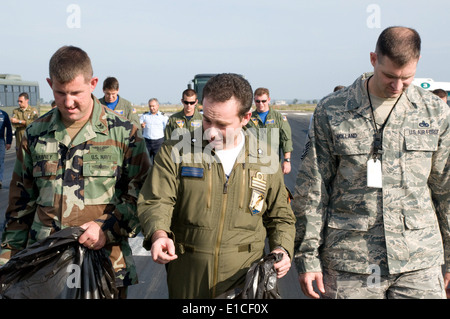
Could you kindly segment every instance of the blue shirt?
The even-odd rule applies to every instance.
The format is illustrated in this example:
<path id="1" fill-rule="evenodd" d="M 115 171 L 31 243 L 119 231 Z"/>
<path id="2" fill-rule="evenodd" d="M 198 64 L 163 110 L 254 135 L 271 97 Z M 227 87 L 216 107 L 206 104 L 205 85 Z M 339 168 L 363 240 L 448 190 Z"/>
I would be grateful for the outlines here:
<path id="1" fill-rule="evenodd" d="M 268 115 L 269 111 L 264 112 L 260 113 L 258 111 L 258 114 L 263 124 L 265 124 L 267 115 Z"/>
<path id="2" fill-rule="evenodd" d="M 140 124 L 145 123 L 145 127 L 142 129 L 144 138 L 153 140 L 160 139 L 164 137 L 164 130 L 168 121 L 168 117 L 160 112 L 159 111 L 155 114 L 152 114 L 149 112 L 143 114 L 140 119 Z"/>
<path id="3" fill-rule="evenodd" d="M 12 129 L 10 119 L 7 113 L 1 110 L 0 111 L 0 139 L 4 140 L 5 138 L 5 128 L 6 130 L 6 144 L 12 144 Z"/>

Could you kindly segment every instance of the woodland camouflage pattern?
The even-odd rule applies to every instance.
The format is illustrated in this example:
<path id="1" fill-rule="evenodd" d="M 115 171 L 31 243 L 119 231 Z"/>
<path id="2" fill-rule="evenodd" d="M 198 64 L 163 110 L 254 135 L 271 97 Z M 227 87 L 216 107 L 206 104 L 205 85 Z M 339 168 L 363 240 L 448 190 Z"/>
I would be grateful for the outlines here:
<path id="1" fill-rule="evenodd" d="M 298 176 L 293 208 L 297 217 L 296 262 L 299 272 L 321 272 L 322 267 L 356 273 L 370 273 L 370 265 L 380 265 L 381 275 L 401 273 L 440 265 L 446 262 L 446 271 L 450 271 L 450 236 L 449 219 L 450 187 L 450 108 L 441 100 L 431 93 L 412 85 L 406 91 L 392 113 L 384 130 L 382 164 L 383 188 L 368 188 L 366 167 L 371 155 L 375 131 L 371 121 L 371 113 L 365 83 L 370 74 L 364 74 L 351 86 L 325 97 L 318 105 L 313 116 L 302 164 Z"/>
<path id="2" fill-rule="evenodd" d="M 52 110 L 31 124 L 26 130 L 26 138 L 18 155 L 12 178 L 4 232 L 2 238 L 1 264 L 7 261 L 11 255 L 31 244 L 46 237 L 52 233 L 70 226 L 78 226 L 93 220 L 99 223 L 107 237 L 105 249 L 109 255 L 116 273 L 116 286 L 125 286 L 138 282 L 131 250 L 127 238 L 135 236 L 141 230 L 136 212 L 137 198 L 150 166 L 144 140 L 137 132 L 137 127 L 100 104 L 94 96 L 94 108 L 91 120 L 80 131 L 71 142 L 57 109 Z"/>

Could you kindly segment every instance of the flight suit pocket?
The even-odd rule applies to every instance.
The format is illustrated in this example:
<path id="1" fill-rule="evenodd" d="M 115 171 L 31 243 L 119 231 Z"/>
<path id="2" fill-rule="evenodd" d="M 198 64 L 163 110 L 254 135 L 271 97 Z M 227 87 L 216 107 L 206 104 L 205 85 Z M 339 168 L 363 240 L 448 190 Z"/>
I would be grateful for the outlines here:
<path id="1" fill-rule="evenodd" d="M 115 192 L 115 186 L 117 181 L 118 171 L 118 165 L 117 156 L 112 153 L 103 153 L 100 159 L 100 154 L 94 153 L 83 154 L 83 166 L 84 188 L 84 201 L 85 205 L 110 204 Z"/>
<path id="2" fill-rule="evenodd" d="M 234 228 L 254 231 L 262 221 L 262 216 L 267 208 L 266 199 L 267 191 L 268 175 L 255 170 L 246 170 L 244 167 L 240 182 L 237 182 L 241 184 L 238 190 L 237 195 L 238 201 L 234 204 L 239 204 L 238 209 L 236 210 L 239 215 L 232 220 L 232 229 Z"/>
<path id="3" fill-rule="evenodd" d="M 57 189 L 56 184 L 57 183 L 56 179 L 58 164 L 58 153 L 52 154 L 35 154 L 33 157 L 33 176 L 35 179 L 37 187 L 39 190 L 39 194 L 36 200 L 36 204 L 43 206 L 53 206 L 54 202 L 55 190 Z"/>

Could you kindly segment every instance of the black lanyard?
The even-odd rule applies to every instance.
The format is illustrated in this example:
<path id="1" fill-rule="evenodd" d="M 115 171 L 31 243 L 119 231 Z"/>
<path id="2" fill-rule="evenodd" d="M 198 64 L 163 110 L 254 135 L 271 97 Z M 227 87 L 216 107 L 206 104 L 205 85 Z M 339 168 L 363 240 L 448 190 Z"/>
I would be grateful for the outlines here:
<path id="1" fill-rule="evenodd" d="M 373 157 L 374 159 L 378 157 L 382 154 L 383 154 L 382 145 L 382 137 L 384 128 L 390 117 L 395 107 L 399 101 L 402 95 L 402 93 L 399 97 L 391 109 L 384 123 L 382 124 L 380 129 L 378 129 L 375 119 L 374 111 L 370 96 L 369 89 L 369 81 L 372 77 L 371 75 L 367 81 L 367 92 L 371 110 L 372 122 L 373 125 L 376 133 L 375 132 L 375 137 L 373 147 Z"/>

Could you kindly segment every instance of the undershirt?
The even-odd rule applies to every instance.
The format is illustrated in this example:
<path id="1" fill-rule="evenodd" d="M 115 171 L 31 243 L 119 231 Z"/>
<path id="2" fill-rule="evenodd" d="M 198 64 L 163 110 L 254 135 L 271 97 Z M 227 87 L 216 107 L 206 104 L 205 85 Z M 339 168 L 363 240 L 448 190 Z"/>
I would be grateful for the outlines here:
<path id="1" fill-rule="evenodd" d="M 219 158 L 222 164 L 223 169 L 226 176 L 228 180 L 228 178 L 231 172 L 237 158 L 237 157 L 244 145 L 245 139 L 245 137 L 242 131 L 240 132 L 241 136 L 241 140 L 239 144 L 235 147 L 231 149 L 226 149 L 218 150 L 215 152 L 216 154 Z"/>
<path id="2" fill-rule="evenodd" d="M 392 98 L 381 98 L 371 94 L 370 95 L 374 112 L 375 120 L 376 124 L 380 127 L 384 124 L 391 110 L 395 104 L 398 99 L 398 97 Z"/>
<path id="3" fill-rule="evenodd" d="M 88 120 L 82 121 L 81 122 L 79 121 L 71 122 L 67 121 L 64 119 L 62 119 L 62 121 L 65 126 L 69 136 L 70 136 L 71 140 L 73 140 L 76 135 L 77 135 L 84 125 L 88 122 L 90 118 L 86 119 Z"/>

